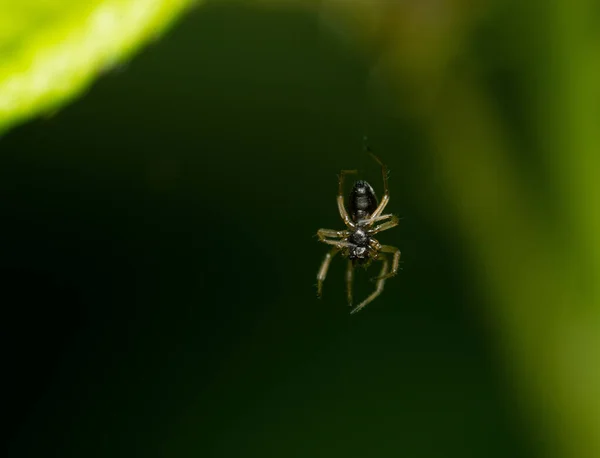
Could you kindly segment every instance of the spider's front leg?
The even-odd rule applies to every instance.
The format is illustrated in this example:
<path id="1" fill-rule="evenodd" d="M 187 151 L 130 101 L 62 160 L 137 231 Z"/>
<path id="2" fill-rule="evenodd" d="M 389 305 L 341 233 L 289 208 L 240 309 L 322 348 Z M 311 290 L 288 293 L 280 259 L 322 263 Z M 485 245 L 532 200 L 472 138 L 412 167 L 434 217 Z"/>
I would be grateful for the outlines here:
<path id="1" fill-rule="evenodd" d="M 325 256 L 317 275 L 317 295 L 320 299 L 322 296 L 322 291 L 323 283 L 326 277 L 331 261 L 336 254 L 341 250 L 337 247 L 333 247 Z"/>
<path id="2" fill-rule="evenodd" d="M 384 191 L 381 202 L 377 208 L 372 214 L 372 218 L 376 218 L 380 216 L 383 212 L 389 201 L 390 195 L 388 185 L 388 170 L 386 165 L 373 153 L 368 145 L 365 145 L 368 152 L 376 162 L 380 165 L 382 174 L 383 181 Z"/>
<path id="3" fill-rule="evenodd" d="M 317 235 L 320 241 L 325 241 L 327 237 L 328 238 L 344 238 L 349 236 L 349 232 L 347 231 L 339 231 L 328 229 L 320 229 L 317 231 Z"/>
<path id="4" fill-rule="evenodd" d="M 386 245 L 382 245 L 380 248 L 380 252 L 387 253 L 393 253 L 392 268 L 390 272 L 385 274 L 381 273 L 380 276 L 376 277 L 371 280 L 378 281 L 387 279 L 393 277 L 398 273 L 399 267 L 401 252 L 397 247 Z"/>
<path id="5" fill-rule="evenodd" d="M 349 313 L 353 314 L 359 311 L 379 296 L 383 290 L 386 276 L 388 268 L 388 261 L 386 257 L 382 256 L 377 259 L 382 261 L 383 263 L 381 271 L 377 281 L 375 291 L 364 300 Z"/>
<path id="6" fill-rule="evenodd" d="M 352 307 L 353 301 L 353 295 L 352 288 L 353 282 L 354 266 L 351 260 L 348 260 L 346 274 L 346 280 L 347 298 L 348 306 Z"/>

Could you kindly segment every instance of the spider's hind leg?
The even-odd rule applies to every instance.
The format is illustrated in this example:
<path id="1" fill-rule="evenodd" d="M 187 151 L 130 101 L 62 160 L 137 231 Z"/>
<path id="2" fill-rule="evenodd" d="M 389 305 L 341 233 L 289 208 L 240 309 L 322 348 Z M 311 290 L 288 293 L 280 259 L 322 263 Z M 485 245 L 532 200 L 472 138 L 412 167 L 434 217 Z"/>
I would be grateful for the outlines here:
<path id="1" fill-rule="evenodd" d="M 398 217 L 394 215 L 390 215 L 391 219 L 382 224 L 379 225 L 370 230 L 370 234 L 374 235 L 378 233 L 392 228 L 397 226 L 399 223 L 399 219 Z"/>

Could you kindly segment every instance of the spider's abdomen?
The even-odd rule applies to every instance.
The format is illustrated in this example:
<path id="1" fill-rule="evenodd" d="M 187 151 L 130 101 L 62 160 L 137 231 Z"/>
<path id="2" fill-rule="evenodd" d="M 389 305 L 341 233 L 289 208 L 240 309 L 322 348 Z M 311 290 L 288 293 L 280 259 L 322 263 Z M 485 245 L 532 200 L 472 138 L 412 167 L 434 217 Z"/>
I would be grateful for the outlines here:
<path id="1" fill-rule="evenodd" d="M 378 204 L 376 195 L 370 184 L 365 181 L 360 180 L 355 183 L 351 191 L 349 198 L 349 212 L 354 222 L 359 220 L 368 218 L 376 209 Z"/>

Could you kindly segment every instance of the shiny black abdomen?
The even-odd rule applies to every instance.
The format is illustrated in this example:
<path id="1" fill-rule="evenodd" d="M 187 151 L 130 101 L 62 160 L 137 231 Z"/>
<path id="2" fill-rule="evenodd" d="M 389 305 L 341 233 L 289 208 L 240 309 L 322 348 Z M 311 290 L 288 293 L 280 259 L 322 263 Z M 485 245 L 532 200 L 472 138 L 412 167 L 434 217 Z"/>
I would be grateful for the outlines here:
<path id="1" fill-rule="evenodd" d="M 356 221 L 367 218 L 376 210 L 378 203 L 377 198 L 373 189 L 369 183 L 363 180 L 355 182 L 349 197 L 349 212 L 353 221 Z"/>

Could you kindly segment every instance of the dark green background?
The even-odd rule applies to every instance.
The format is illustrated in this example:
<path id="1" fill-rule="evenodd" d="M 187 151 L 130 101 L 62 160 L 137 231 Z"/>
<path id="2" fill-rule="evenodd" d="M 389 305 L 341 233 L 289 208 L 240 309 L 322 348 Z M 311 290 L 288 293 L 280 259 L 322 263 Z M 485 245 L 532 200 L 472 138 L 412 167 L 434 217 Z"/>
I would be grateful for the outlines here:
<path id="1" fill-rule="evenodd" d="M 485 304 L 469 275 L 459 235 L 444 223 L 441 191 L 427 174 L 430 167 L 418 129 L 388 113 L 370 97 L 370 63 L 325 33 L 312 15 L 214 6 L 193 11 L 169 34 L 123 67 L 104 75 L 86 96 L 57 114 L 17 128 L 0 140 L 0 255 L 4 388 L 2 406 L 9 423 L 4 429 L 10 457 L 189 457 L 530 457 L 529 442 L 485 325 Z M 391 170 L 389 210 L 403 217 L 400 227 L 381 235 L 380 241 L 401 247 L 404 271 L 388 282 L 383 295 L 358 315 L 349 316 L 344 294 L 344 261 L 333 262 L 322 302 L 315 299 L 315 274 L 327 248 L 313 236 L 319 227 L 342 228 L 335 204 L 336 176 L 340 168 L 359 168 L 380 191 L 379 170 L 361 150 L 364 133 Z M 358 272 L 357 299 L 369 293 L 368 273 Z"/>

